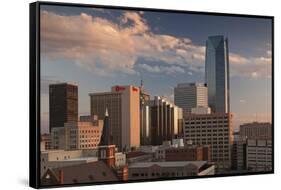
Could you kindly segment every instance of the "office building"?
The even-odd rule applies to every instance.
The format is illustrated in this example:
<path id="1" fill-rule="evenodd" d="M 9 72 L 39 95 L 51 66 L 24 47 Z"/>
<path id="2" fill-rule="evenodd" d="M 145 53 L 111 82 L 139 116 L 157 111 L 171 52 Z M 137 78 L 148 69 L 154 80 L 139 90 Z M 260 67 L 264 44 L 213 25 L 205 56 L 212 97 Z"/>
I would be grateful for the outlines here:
<path id="1" fill-rule="evenodd" d="M 165 141 L 170 141 L 174 138 L 179 134 L 179 126 L 181 125 L 182 119 L 182 109 L 175 105 L 174 104 L 163 97 L 155 96 L 154 100 L 150 100 L 148 104 L 149 104 L 151 115 L 151 119 L 150 123 L 151 127 L 151 144 L 154 145 L 160 145 Z"/>
<path id="2" fill-rule="evenodd" d="M 178 84 L 177 87 L 174 88 L 174 101 L 177 106 L 183 109 L 183 112 L 190 113 L 192 108 L 199 107 L 208 107 L 208 90 L 206 84 L 200 83 L 180 83 L 182 84 Z"/>
<path id="3" fill-rule="evenodd" d="M 246 142 L 246 157 L 245 155 L 246 161 L 246 167 L 248 171 L 271 171 L 272 169 L 272 140 L 262 140 L 252 139 L 248 139 Z"/>
<path id="4" fill-rule="evenodd" d="M 134 86 L 116 86 L 112 87 L 111 92 L 107 92 L 95 93 L 90 94 L 91 106 L 91 115 L 97 115 L 102 120 L 105 116 L 105 112 L 108 108 L 109 118 L 109 129 L 112 136 L 112 142 L 117 146 L 120 151 L 129 150 L 133 147 L 138 147 L 140 144 L 140 105 L 139 88 Z"/>
<path id="5" fill-rule="evenodd" d="M 60 83 L 58 84 L 53 84 L 49 85 L 49 112 L 50 130 L 49 128 L 50 132 L 52 128 L 63 127 L 64 127 L 64 123 L 75 122 L 77 122 L 78 118 L 78 86 L 74 84 L 64 83 Z"/>
<path id="6" fill-rule="evenodd" d="M 240 134 L 240 139 L 250 139 L 267 140 L 272 139 L 272 127 L 271 123 L 266 123 L 268 122 L 263 123 L 257 122 L 251 122 L 253 123 L 248 123 L 240 125 L 240 131 L 239 136 Z"/>
<path id="7" fill-rule="evenodd" d="M 54 149 L 74 150 L 77 149 L 93 149 L 97 147 L 100 141 L 103 124 L 103 120 L 97 120 L 93 122 L 75 122 L 65 123 L 64 127 L 61 127 L 53 128 L 51 132 L 52 140 L 52 145 Z"/>
<path id="8" fill-rule="evenodd" d="M 185 122 L 184 127 L 184 138 L 186 143 L 192 142 L 192 144 L 199 145 L 210 145 L 211 151 L 211 160 L 215 162 L 217 169 L 230 169 L 231 165 L 231 147 L 233 143 L 232 114 L 230 113 L 212 113 L 210 114 L 185 114 L 184 117 Z"/>
<path id="9" fill-rule="evenodd" d="M 215 169 L 214 165 L 207 163 L 209 162 L 203 161 L 179 161 L 175 162 L 142 162 L 134 163 L 129 165 L 129 180 L 138 180 L 163 178 L 182 177 L 196 176 L 213 175 L 215 174 Z"/>
<path id="10" fill-rule="evenodd" d="M 218 36 L 209 36 L 206 45 L 205 71 L 205 80 L 207 84 L 208 90 L 208 102 L 209 106 L 213 112 L 226 113 L 230 112 L 230 108 L 229 103 L 230 103 L 229 96 L 230 92 L 229 91 L 229 56 L 228 43 L 228 39 L 226 39 L 222 36 L 218 35 Z"/>

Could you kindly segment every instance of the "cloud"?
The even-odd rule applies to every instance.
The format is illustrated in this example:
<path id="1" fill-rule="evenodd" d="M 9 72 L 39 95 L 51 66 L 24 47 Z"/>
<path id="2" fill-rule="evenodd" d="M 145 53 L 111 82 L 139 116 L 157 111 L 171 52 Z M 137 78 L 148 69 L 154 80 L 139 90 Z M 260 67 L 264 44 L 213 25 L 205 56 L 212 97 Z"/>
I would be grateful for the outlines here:
<path id="1" fill-rule="evenodd" d="M 41 11 L 41 46 L 42 54 L 46 55 L 51 59 L 62 59 L 74 62 L 77 65 L 97 74 L 104 75 L 116 72 L 122 72 L 128 74 L 136 74 L 134 67 L 138 59 L 142 58 L 144 60 L 162 62 L 161 70 L 172 69 L 170 72 L 178 72 L 182 73 L 183 70 L 178 66 L 188 67 L 199 62 L 203 63 L 202 49 L 204 52 L 204 47 L 192 44 L 191 40 L 187 38 L 179 38 L 169 35 L 155 34 L 151 32 L 149 27 L 139 12 L 125 12 L 120 18 L 120 23 L 115 23 L 104 18 L 90 16 L 84 13 L 72 16 L 63 16 L 52 12 Z M 176 66 L 165 67 L 168 65 L 178 65 Z M 147 69 L 155 72 L 155 69 Z"/>
<path id="2" fill-rule="evenodd" d="M 40 84 L 41 86 L 40 85 L 41 91 L 41 95 L 48 95 L 49 93 L 49 85 L 52 84 L 59 83 L 63 81 L 57 80 L 55 76 L 41 76 Z"/>
<path id="3" fill-rule="evenodd" d="M 146 71 L 153 73 L 163 73 L 170 74 L 181 73 L 185 73 L 185 71 L 182 67 L 171 65 L 173 66 L 161 66 L 157 65 L 153 66 L 146 64 L 140 64 L 138 67 Z"/>
<path id="4" fill-rule="evenodd" d="M 271 77 L 271 68 L 272 60 L 270 55 L 269 57 L 266 50 L 265 54 L 267 55 L 260 57 L 252 57 L 248 58 L 235 54 L 230 54 L 230 64 L 231 76 L 237 76 L 248 77 L 253 79 L 262 78 L 267 78 Z"/>
<path id="5" fill-rule="evenodd" d="M 246 100 L 242 99 L 240 99 L 239 102 L 242 103 L 246 103 Z"/>
<path id="6" fill-rule="evenodd" d="M 199 72 L 204 73 L 205 51 L 205 46 L 195 45 L 190 38 L 184 37 L 178 37 L 170 35 L 153 33 L 143 16 L 143 12 L 131 11 L 126 11 L 114 22 L 108 19 L 89 15 L 85 13 L 78 15 L 67 16 L 45 11 L 41 11 L 41 49 L 43 57 L 46 56 L 50 59 L 62 60 L 72 62 L 78 66 L 96 74 L 105 76 L 112 75 L 120 72 L 131 75 L 138 74 L 137 67 L 152 73 L 159 73 L 164 72 L 168 74 L 190 72 L 190 73 Z M 234 53 L 230 53 L 230 58 L 231 76 L 256 77 L 270 77 L 271 52 L 269 49 L 263 57 L 245 57 Z M 162 66 L 155 66 L 144 63 L 136 64 L 139 59 L 149 62 L 159 62 Z"/>

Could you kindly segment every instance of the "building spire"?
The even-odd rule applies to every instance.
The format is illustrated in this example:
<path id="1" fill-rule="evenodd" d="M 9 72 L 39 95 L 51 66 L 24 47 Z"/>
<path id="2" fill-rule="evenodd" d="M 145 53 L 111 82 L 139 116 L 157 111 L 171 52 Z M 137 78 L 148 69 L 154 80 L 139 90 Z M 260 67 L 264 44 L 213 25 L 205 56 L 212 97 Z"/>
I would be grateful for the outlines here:
<path id="1" fill-rule="evenodd" d="M 109 117 L 108 110 L 106 107 L 104 121 L 102 132 L 101 139 L 99 145 L 99 146 L 110 145 L 111 145 L 112 142 L 110 133 L 109 124 Z"/>
<path id="2" fill-rule="evenodd" d="M 108 117 L 109 116 L 107 107 L 106 106 L 105 117 Z"/>

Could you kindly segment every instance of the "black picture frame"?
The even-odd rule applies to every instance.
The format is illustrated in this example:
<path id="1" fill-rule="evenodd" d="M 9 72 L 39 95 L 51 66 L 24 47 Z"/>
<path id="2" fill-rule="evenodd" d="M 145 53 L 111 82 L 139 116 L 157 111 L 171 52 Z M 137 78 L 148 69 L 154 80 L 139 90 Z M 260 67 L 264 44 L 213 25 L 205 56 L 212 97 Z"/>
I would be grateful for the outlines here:
<path id="1" fill-rule="evenodd" d="M 223 177 L 242 176 L 248 175 L 269 174 L 274 174 L 274 17 L 270 16 L 254 15 L 225 13 L 179 10 L 174 10 L 150 8 L 129 7 L 123 6 L 96 5 L 88 4 L 47 2 L 46 2 L 35 2 L 30 4 L 29 15 L 30 15 L 29 22 L 30 56 L 30 78 L 29 83 L 30 87 L 29 106 L 29 119 L 30 123 L 29 130 L 29 185 L 34 188 L 47 188 L 60 187 L 79 186 L 96 185 L 109 184 L 132 183 L 157 181 L 178 180 L 193 179 L 206 178 Z M 272 42 L 271 46 L 272 52 L 272 70 L 271 68 L 272 76 L 272 123 L 272 170 L 270 171 L 245 173 L 225 174 L 217 174 L 213 176 L 175 177 L 159 179 L 138 180 L 123 182 L 122 181 L 91 183 L 84 183 L 64 185 L 41 186 L 40 183 L 40 6 L 44 5 L 64 6 L 73 7 L 87 7 L 111 9 L 141 11 L 149 11 L 171 13 L 182 13 L 200 15 L 205 15 L 228 16 L 234 17 L 257 18 L 261 18 L 270 19 L 272 23 Z"/>

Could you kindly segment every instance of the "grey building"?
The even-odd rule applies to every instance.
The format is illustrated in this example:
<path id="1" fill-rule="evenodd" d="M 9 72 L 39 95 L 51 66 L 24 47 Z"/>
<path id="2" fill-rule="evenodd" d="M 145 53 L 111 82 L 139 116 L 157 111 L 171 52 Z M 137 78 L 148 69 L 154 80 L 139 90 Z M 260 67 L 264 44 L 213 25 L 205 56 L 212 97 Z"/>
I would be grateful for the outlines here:
<path id="1" fill-rule="evenodd" d="M 208 100 L 209 106 L 213 112 L 217 112 L 226 113 L 230 112 L 229 99 L 229 59 L 228 40 L 223 36 L 220 35 L 216 36 L 209 36 L 206 45 L 205 71 L 205 79 L 207 84 L 208 90 Z"/>
<path id="2" fill-rule="evenodd" d="M 183 109 L 184 112 L 190 113 L 192 108 L 199 107 L 208 107 L 208 90 L 206 84 L 202 83 L 180 83 L 174 89 L 174 101 L 177 106 Z"/>

